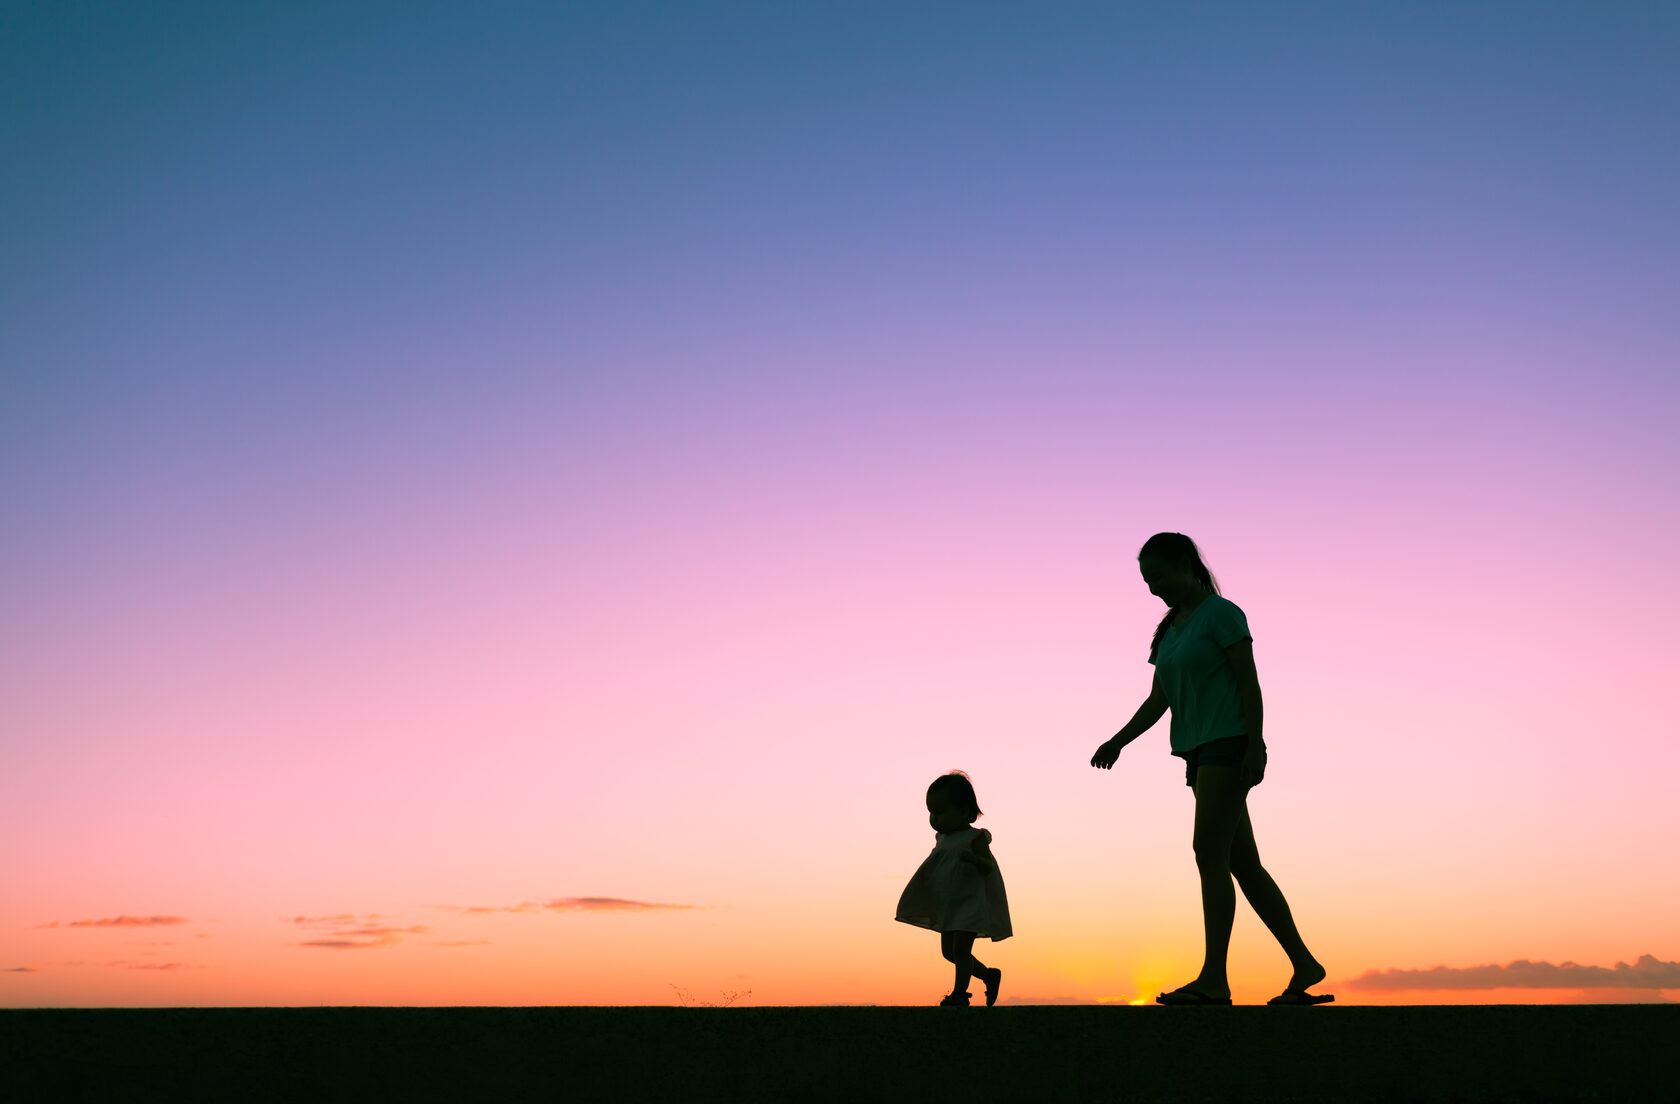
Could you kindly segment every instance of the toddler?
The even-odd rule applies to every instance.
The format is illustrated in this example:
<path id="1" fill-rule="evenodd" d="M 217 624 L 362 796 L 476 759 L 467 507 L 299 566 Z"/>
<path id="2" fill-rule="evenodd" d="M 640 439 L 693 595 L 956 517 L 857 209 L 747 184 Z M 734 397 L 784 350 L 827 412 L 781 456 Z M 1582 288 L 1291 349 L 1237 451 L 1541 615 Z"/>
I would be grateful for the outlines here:
<path id="1" fill-rule="evenodd" d="M 935 847 L 909 880 L 897 906 L 896 920 L 940 932 L 943 957 L 955 965 L 955 983 L 952 993 L 939 1002 L 943 1006 L 968 1006 L 970 976 L 982 979 L 987 1006 L 996 1003 L 1002 970 L 987 967 L 971 955 L 975 938 L 983 936 L 997 942 L 1012 935 L 1004 882 L 989 848 L 992 833 L 972 826 L 981 814 L 970 778 L 959 770 L 938 776 L 927 790 L 926 801 L 930 823 L 936 832 Z"/>

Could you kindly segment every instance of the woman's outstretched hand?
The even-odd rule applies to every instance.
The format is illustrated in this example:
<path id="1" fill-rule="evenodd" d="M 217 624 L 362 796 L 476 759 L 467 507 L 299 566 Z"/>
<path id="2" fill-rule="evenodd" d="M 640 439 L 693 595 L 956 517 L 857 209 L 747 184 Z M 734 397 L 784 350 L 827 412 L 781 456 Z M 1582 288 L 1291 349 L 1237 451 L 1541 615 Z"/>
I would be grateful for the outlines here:
<path id="1" fill-rule="evenodd" d="M 1110 769 L 1116 761 L 1124 745 L 1114 737 L 1100 745 L 1090 760 L 1091 765 L 1100 769 Z"/>

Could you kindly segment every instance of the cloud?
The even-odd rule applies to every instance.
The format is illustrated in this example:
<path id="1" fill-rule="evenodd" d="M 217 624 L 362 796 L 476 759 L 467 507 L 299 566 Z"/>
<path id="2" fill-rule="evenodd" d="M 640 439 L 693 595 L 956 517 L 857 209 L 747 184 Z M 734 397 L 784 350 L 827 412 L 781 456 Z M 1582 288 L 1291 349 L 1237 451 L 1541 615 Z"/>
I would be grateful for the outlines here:
<path id="1" fill-rule="evenodd" d="M 491 945 L 490 941 L 482 940 L 473 940 L 469 941 L 436 941 L 425 944 L 429 946 L 450 948 L 465 947 L 486 946 Z"/>
<path id="2" fill-rule="evenodd" d="M 703 907 L 695 905 L 667 903 L 654 903 L 608 897 L 573 897 L 553 899 L 543 905 L 544 909 L 554 911 L 587 911 L 591 912 L 612 911 L 639 912 L 661 910 L 691 910 Z"/>
<path id="3" fill-rule="evenodd" d="M 105 963 L 105 968 L 119 968 L 139 970 L 171 971 L 188 968 L 185 964 L 172 962 L 158 963 L 144 963 L 123 960 Z"/>
<path id="4" fill-rule="evenodd" d="M 25 967 L 8 968 L 0 969 L 0 972 L 15 973 L 33 973 L 38 971 L 33 968 Z"/>
<path id="5" fill-rule="evenodd" d="M 79 920 L 68 922 L 62 926 L 71 928 L 86 928 L 93 927 L 106 928 L 113 927 L 120 928 L 168 926 L 186 924 L 190 922 L 187 918 L 175 916 L 136 916 L 120 915 L 115 917 L 89 920 Z M 39 925 L 42 928 L 56 928 L 60 926 L 57 921 Z"/>
<path id="6" fill-rule="evenodd" d="M 1549 989 L 1680 989 L 1680 962 L 1663 962 L 1649 955 L 1641 955 L 1633 966 L 1620 961 L 1612 968 L 1580 965 L 1572 962 L 1556 964 L 1518 960 L 1504 966 L 1487 965 L 1464 968 L 1438 966 L 1428 970 L 1372 970 L 1348 983 L 1351 988 L 1370 991 L 1443 990 L 1477 990 L 1503 988 Z"/>
<path id="7" fill-rule="evenodd" d="M 380 914 L 369 914 L 364 918 L 359 918 L 353 914 L 338 914 L 331 916 L 323 916 L 317 917 L 299 916 L 287 918 L 285 922 L 307 927 L 330 927 L 371 921 L 381 919 Z"/>
<path id="8" fill-rule="evenodd" d="M 318 917 L 300 916 L 289 918 L 286 922 L 333 937 L 302 942 L 299 946 L 319 949 L 338 950 L 370 949 L 392 946 L 401 942 L 401 936 L 430 934 L 431 928 L 424 926 L 395 926 L 376 922 L 383 919 L 378 913 L 357 918 L 353 913 Z"/>
<path id="9" fill-rule="evenodd" d="M 695 910 L 710 907 L 699 905 L 649 902 L 612 897 L 578 897 L 554 898 L 544 901 L 528 901 L 516 906 L 475 906 L 458 909 L 466 915 L 480 915 L 500 913 L 567 912 L 638 912 Z"/>

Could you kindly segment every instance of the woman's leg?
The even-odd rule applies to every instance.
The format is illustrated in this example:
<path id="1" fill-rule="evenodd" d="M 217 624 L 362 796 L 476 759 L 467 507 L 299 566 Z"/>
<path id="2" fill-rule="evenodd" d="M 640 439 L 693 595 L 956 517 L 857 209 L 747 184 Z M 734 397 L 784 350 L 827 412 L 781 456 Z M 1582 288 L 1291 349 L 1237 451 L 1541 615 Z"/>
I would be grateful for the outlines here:
<path id="1" fill-rule="evenodd" d="M 1284 895 L 1261 863 L 1245 802 L 1232 841 L 1230 851 L 1230 868 L 1245 897 L 1288 955 L 1294 970 L 1288 989 L 1303 991 L 1325 978 L 1325 970 L 1312 955 L 1299 934 Z"/>
<path id="2" fill-rule="evenodd" d="M 1188 987 L 1211 997 L 1229 997 L 1227 958 L 1235 907 L 1235 891 L 1232 881 L 1232 846 L 1239 822 L 1244 816 L 1247 789 L 1238 766 L 1202 765 L 1197 768 L 1194 792 L 1196 800 L 1193 845 L 1200 878 L 1204 920 L 1205 953 L 1202 970 Z"/>

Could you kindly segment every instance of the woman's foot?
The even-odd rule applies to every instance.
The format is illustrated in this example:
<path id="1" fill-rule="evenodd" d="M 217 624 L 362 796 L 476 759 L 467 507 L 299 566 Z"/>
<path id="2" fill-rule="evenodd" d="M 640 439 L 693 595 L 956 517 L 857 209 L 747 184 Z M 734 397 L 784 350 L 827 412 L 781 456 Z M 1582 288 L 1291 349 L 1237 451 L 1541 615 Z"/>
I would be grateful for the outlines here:
<path id="1" fill-rule="evenodd" d="M 1228 978 L 1223 974 L 1211 978 L 1202 973 L 1178 991 L 1192 991 L 1215 999 L 1228 1000 L 1231 994 Z"/>
<path id="2" fill-rule="evenodd" d="M 1222 995 L 1209 992 L 1193 983 L 1172 991 L 1158 994 L 1156 1002 L 1163 1005 L 1194 1006 L 1228 1006 L 1232 1003 L 1228 993 Z"/>
<path id="3" fill-rule="evenodd" d="M 1324 980 L 1327 975 L 1325 969 L 1315 960 L 1309 960 L 1304 963 L 1297 965 L 1287 986 L 1287 991 L 1302 992 Z"/>
<path id="4" fill-rule="evenodd" d="M 953 993 L 948 995 L 940 1001 L 940 1006 L 958 1006 L 965 1007 L 969 1006 L 970 1000 L 970 995 L 967 991 L 959 993 Z"/>
<path id="5" fill-rule="evenodd" d="M 985 987 L 985 997 L 986 1005 L 991 1006 L 995 1004 L 999 990 L 1002 972 L 1000 968 L 992 968 L 983 972 L 981 977 Z"/>

